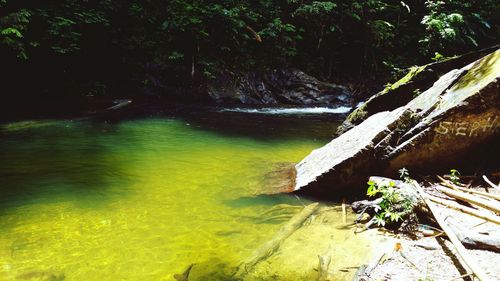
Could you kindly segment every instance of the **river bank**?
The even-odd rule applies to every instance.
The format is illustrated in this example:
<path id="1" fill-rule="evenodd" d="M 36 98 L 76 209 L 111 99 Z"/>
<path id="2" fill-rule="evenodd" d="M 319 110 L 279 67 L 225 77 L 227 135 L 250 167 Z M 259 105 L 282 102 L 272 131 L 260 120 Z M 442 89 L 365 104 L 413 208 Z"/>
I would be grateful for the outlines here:
<path id="1" fill-rule="evenodd" d="M 391 246 L 379 252 L 376 257 L 360 271 L 354 280 L 477 280 L 497 280 L 500 275 L 499 269 L 496 263 L 500 256 L 500 248 L 497 240 L 500 234 L 500 229 L 498 225 L 500 218 L 495 214 L 476 205 L 459 205 L 460 200 L 455 201 L 444 193 L 438 191 L 439 187 L 450 186 L 458 186 L 443 179 L 441 182 L 432 182 L 428 180 L 418 186 L 424 186 L 425 194 L 429 194 L 432 206 L 431 213 L 423 206 L 417 207 L 417 216 L 405 226 L 394 231 L 394 222 L 391 228 L 385 235 L 391 237 Z M 483 181 L 481 177 L 468 177 L 467 191 L 474 194 L 487 192 L 488 196 L 482 199 L 499 198 L 500 190 Z M 458 239 L 451 242 L 446 238 L 446 234 L 453 235 L 448 228 L 446 233 L 440 229 L 445 229 L 443 223 L 450 225 Z M 467 249 L 457 250 L 457 241 L 461 241 Z M 400 181 L 396 186 L 403 189 L 407 188 Z M 498 177 L 491 177 L 494 181 L 498 181 Z M 470 268 L 469 264 L 475 264 L 475 268 Z M 489 200 L 493 205 L 496 200 Z M 437 205 L 433 202 L 442 202 Z M 480 273 L 484 275 L 477 277 Z"/>

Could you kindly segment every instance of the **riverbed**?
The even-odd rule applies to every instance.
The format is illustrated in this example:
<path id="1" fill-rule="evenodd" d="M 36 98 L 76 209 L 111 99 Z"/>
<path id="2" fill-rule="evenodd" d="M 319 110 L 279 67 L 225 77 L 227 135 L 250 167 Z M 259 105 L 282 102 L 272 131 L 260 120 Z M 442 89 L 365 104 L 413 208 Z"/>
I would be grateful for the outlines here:
<path id="1" fill-rule="evenodd" d="M 285 220 L 265 220 L 259 215 L 280 204 L 299 206 L 309 204 L 309 200 L 291 195 L 260 195 L 269 189 L 276 171 L 299 161 L 312 150 L 328 142 L 340 119 L 336 114 L 263 115 L 238 112 L 200 111 L 179 115 L 157 114 L 132 118 L 89 118 L 70 120 L 29 120 L 0 124 L 0 280 L 17 280 L 40 276 L 52 276 L 56 280 L 174 280 L 172 276 L 183 271 L 189 264 L 196 263 L 189 280 L 206 280 L 207 276 L 228 276 L 232 268 L 277 232 Z M 342 237 L 342 242 L 335 246 L 353 260 L 365 259 L 366 252 L 357 246 L 359 239 L 352 235 L 352 228 L 331 228 L 331 235 Z"/>

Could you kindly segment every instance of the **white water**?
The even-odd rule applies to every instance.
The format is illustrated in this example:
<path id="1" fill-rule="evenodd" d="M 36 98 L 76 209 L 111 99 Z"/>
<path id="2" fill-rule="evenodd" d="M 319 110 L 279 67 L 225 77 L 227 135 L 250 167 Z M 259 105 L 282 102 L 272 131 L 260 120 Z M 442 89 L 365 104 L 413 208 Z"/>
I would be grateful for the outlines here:
<path id="1" fill-rule="evenodd" d="M 236 108 L 229 108 L 218 110 L 221 112 L 239 112 L 243 113 L 264 114 L 284 115 L 303 114 L 322 114 L 326 113 L 331 114 L 341 114 L 350 112 L 352 108 L 350 107 L 341 107 L 334 108 L 321 107 L 301 108 L 262 108 L 258 109 Z"/>

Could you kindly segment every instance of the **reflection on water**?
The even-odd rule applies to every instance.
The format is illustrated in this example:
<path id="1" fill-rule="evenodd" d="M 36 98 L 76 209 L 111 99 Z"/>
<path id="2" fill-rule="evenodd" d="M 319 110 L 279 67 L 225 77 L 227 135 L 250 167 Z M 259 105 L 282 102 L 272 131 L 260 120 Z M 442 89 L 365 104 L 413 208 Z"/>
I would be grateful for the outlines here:
<path id="1" fill-rule="evenodd" d="M 284 119 L 277 123 L 272 120 L 255 120 L 221 113 L 217 116 L 200 114 L 176 118 L 146 118 L 112 123 L 89 121 L 39 121 L 8 124 L 0 127 L 0 249 L 0 280 L 117 280 L 173 280 L 173 274 L 182 272 L 190 263 L 205 264 L 204 273 L 222 271 L 227 267 L 232 266 L 273 235 L 280 227 L 281 221 L 263 221 L 252 218 L 278 204 L 301 205 L 294 196 L 256 196 L 263 188 L 263 178 L 282 163 L 296 162 L 327 140 L 326 128 L 335 127 L 334 123 L 290 119 L 288 130 Z M 189 280 L 202 280 L 193 273 Z M 306 137 L 317 130 L 316 138 Z"/>

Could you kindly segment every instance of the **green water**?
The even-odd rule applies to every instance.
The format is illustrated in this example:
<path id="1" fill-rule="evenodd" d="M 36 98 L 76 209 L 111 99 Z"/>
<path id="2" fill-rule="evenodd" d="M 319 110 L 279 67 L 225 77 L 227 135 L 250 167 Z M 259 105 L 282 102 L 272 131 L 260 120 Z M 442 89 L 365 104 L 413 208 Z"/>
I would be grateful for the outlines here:
<path id="1" fill-rule="evenodd" d="M 76 280 L 174 280 L 171 275 L 182 272 L 190 263 L 196 263 L 198 277 L 194 275 L 189 280 L 206 280 L 213 272 L 223 272 L 249 254 L 273 235 L 283 222 L 262 221 L 259 215 L 275 205 L 285 203 L 295 205 L 302 204 L 293 196 L 254 196 L 266 188 L 270 172 L 290 162 L 296 162 L 327 140 L 326 131 L 333 131 L 334 122 L 283 119 L 271 121 L 264 119 L 252 120 L 244 116 L 221 114 L 214 118 L 209 116 L 192 120 L 184 118 L 143 118 L 116 122 L 92 121 L 36 121 L 5 124 L 0 127 L 0 280 Z M 213 125 L 225 121 L 231 125 L 218 127 Z M 269 122 L 275 122 L 280 127 L 270 126 Z"/>

